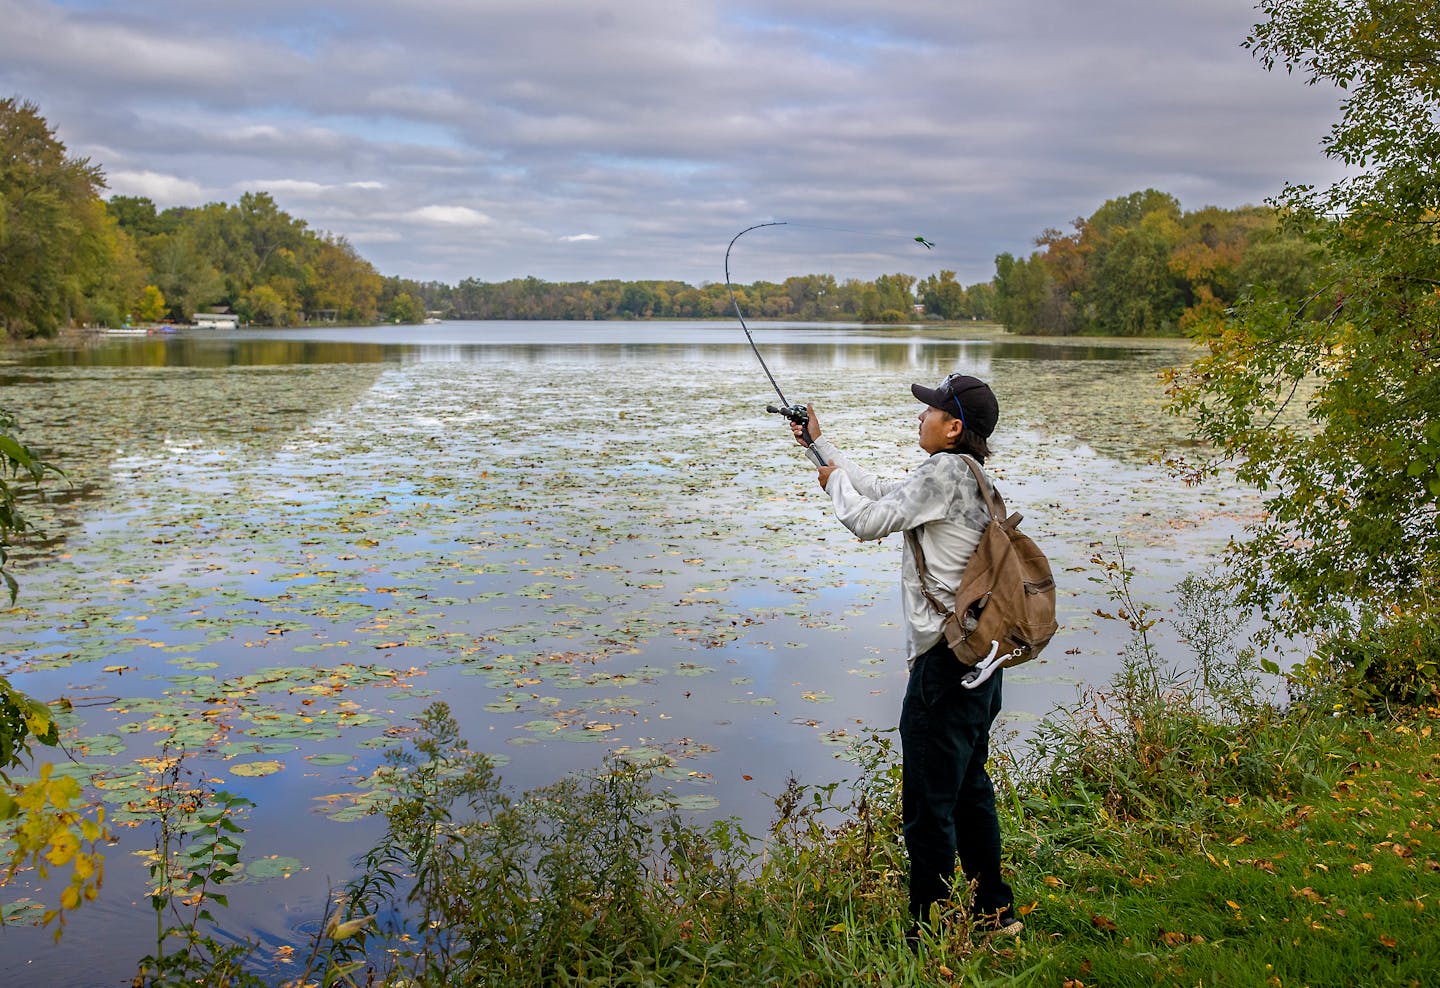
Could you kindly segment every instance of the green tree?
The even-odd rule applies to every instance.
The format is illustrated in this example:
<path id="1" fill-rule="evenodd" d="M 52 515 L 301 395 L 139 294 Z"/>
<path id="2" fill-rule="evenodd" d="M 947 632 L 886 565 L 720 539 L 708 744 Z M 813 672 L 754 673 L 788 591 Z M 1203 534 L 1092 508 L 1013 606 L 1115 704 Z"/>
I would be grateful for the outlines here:
<path id="1" fill-rule="evenodd" d="M 1075 294 L 1081 331 L 1104 334 L 1137 336 L 1176 333 L 1186 300 L 1181 281 L 1169 266 L 1170 254 L 1179 241 L 1180 205 L 1173 197 L 1152 188 L 1105 202 L 1090 218 L 1079 225 L 1080 250 L 1085 254 L 1088 278 Z"/>
<path id="2" fill-rule="evenodd" d="M 1018 259 L 1007 252 L 996 256 L 995 295 L 995 315 L 1010 331 L 1018 333 L 1040 333 L 1053 324 L 1053 319 L 1047 318 L 1047 311 L 1051 311 L 1057 296 L 1052 277 L 1039 251 L 1034 253 L 1028 258 Z"/>
<path id="3" fill-rule="evenodd" d="M 1287 186 L 1277 199 L 1292 228 L 1310 239 L 1326 258 L 1322 276 L 1301 295 L 1288 283 L 1257 287 L 1239 303 L 1232 318 L 1211 318 L 1196 328 L 1205 355 L 1173 380 L 1173 409 L 1193 417 L 1195 433 L 1264 493 L 1266 512 L 1235 551 L 1245 599 L 1263 609 L 1279 631 L 1311 633 L 1331 642 L 1366 639 L 1374 631 L 1418 626 L 1431 614 L 1440 580 L 1440 365 L 1440 128 L 1439 7 L 1426 0 L 1261 0 L 1266 19 L 1245 42 L 1267 68 L 1298 72 L 1312 85 L 1328 82 L 1344 91 L 1338 121 L 1321 142 L 1326 155 L 1348 166 L 1348 177 L 1326 188 Z"/>
<path id="4" fill-rule="evenodd" d="M 73 316 L 83 296 L 86 279 L 95 276 L 95 266 L 107 264 L 109 256 L 104 249 L 102 215 L 97 209 L 98 191 L 104 184 L 101 170 L 87 159 L 70 157 L 34 104 L 11 99 L 0 100 L 0 325 L 10 337 L 51 336 Z"/>
<path id="5" fill-rule="evenodd" d="M 933 315 L 943 319 L 958 319 L 964 315 L 967 301 L 964 287 L 958 282 L 954 271 L 942 270 L 936 275 L 932 275 L 920 281 L 918 287 L 918 295 L 927 315 Z"/>
<path id="6" fill-rule="evenodd" d="M 392 323 L 415 324 L 423 323 L 426 313 L 422 303 L 410 294 L 403 292 L 391 300 L 387 313 L 387 319 Z"/>
<path id="7" fill-rule="evenodd" d="M 167 310 L 167 306 L 163 295 L 155 285 L 147 285 L 143 290 L 139 301 L 135 307 L 134 314 L 136 321 L 143 322 L 156 322 L 163 318 Z"/>

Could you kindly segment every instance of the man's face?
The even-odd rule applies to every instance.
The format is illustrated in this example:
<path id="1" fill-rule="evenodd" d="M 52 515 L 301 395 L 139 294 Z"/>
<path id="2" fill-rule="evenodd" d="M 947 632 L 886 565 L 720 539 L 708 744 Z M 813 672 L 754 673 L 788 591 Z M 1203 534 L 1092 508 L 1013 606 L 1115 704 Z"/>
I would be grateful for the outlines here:
<path id="1" fill-rule="evenodd" d="M 962 421 L 942 410 L 927 405 L 920 414 L 919 445 L 926 452 L 930 454 L 951 449 L 962 432 Z"/>

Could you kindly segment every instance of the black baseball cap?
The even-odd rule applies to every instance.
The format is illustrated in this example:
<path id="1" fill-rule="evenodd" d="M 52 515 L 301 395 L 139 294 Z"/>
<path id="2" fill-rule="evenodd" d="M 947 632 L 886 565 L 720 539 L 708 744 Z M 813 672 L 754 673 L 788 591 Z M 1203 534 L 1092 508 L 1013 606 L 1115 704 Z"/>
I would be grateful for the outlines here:
<path id="1" fill-rule="evenodd" d="M 998 420 L 998 403 L 995 395 L 989 385 L 975 377 L 956 373 L 949 376 L 936 388 L 930 388 L 917 384 L 912 384 L 911 391 L 917 399 L 931 406 L 942 410 L 960 419 L 965 426 L 982 438 L 988 438 L 993 432 Z"/>

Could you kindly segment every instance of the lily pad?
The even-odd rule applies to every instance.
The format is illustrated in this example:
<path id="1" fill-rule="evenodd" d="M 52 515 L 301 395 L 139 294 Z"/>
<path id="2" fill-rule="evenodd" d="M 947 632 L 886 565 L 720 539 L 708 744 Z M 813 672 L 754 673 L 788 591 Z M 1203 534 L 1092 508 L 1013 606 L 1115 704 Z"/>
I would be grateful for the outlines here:
<path id="1" fill-rule="evenodd" d="M 245 862 L 243 874 L 246 878 L 256 881 L 263 881 L 275 878 L 288 878 L 302 869 L 302 864 L 297 858 L 279 855 L 272 855 Z"/>
<path id="2" fill-rule="evenodd" d="M 230 765 L 228 770 L 231 774 L 243 777 L 263 777 L 283 771 L 284 763 L 277 760 L 260 760 L 258 761 L 235 764 Z"/>

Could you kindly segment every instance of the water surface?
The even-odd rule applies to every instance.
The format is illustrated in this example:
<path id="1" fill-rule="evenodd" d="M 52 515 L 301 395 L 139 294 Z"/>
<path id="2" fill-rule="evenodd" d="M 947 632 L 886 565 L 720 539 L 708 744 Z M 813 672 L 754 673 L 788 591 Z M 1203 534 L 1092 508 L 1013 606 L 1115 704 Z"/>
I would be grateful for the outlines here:
<path id="1" fill-rule="evenodd" d="M 666 783 L 700 815 L 735 815 L 759 832 L 790 774 L 812 783 L 847 778 L 846 747 L 867 732 L 894 727 L 906 676 L 896 593 L 899 537 L 862 545 L 839 526 L 783 421 L 763 409 L 776 398 L 738 327 L 722 323 L 450 323 L 440 326 L 180 334 L 8 350 L 0 367 L 0 402 L 17 413 L 24 438 L 67 471 L 70 483 L 37 510 L 49 538 L 20 562 L 21 600 L 0 625 L 0 666 L 18 687 L 44 699 L 68 698 L 67 745 L 119 824 L 101 900 L 77 913 L 58 952 L 39 930 L 0 929 L 0 977 L 13 984 L 123 984 L 154 931 L 138 851 L 154 843 L 150 824 L 130 809 L 162 752 L 183 749 L 194 772 L 258 803 L 245 820 L 250 881 L 234 890 L 226 930 L 274 944 L 299 943 L 377 832 L 372 775 L 386 748 L 403 745 L 413 717 L 436 697 L 449 701 L 473 746 L 494 755 L 517 790 L 597 767 L 608 750 L 659 761 Z M 1183 344 L 1015 340 L 986 332 L 763 324 L 751 330 L 788 399 L 815 404 L 825 433 L 876 473 L 898 475 L 921 461 L 911 381 L 934 383 L 956 369 L 991 380 L 1002 402 L 992 464 L 1006 498 L 1050 556 L 1060 584 L 1062 633 L 1042 659 L 1006 674 L 1007 726 L 1020 740 L 1039 716 L 1115 670 L 1122 629 L 1094 615 L 1107 602 L 1096 554 L 1112 557 L 1118 541 L 1136 572 L 1136 595 L 1163 605 L 1181 576 L 1204 567 L 1255 504 L 1234 488 L 1186 489 L 1152 462 L 1185 435 L 1161 410 L 1158 371 L 1188 358 Z"/>

